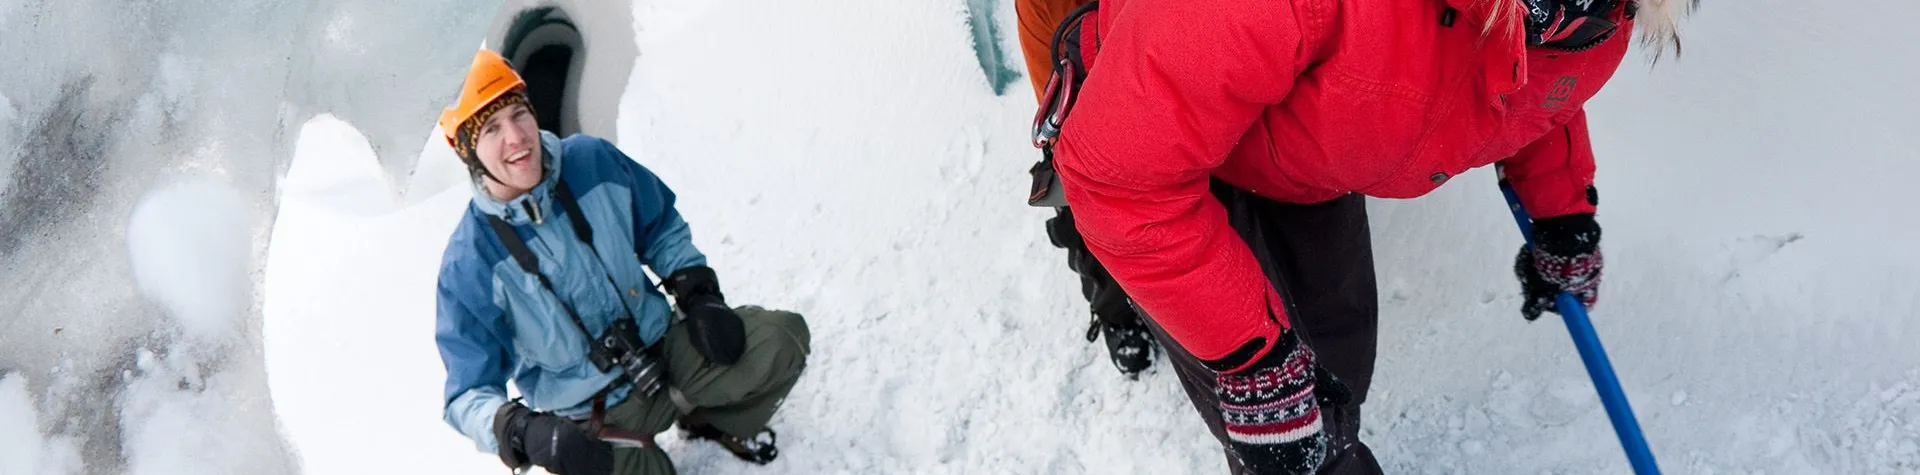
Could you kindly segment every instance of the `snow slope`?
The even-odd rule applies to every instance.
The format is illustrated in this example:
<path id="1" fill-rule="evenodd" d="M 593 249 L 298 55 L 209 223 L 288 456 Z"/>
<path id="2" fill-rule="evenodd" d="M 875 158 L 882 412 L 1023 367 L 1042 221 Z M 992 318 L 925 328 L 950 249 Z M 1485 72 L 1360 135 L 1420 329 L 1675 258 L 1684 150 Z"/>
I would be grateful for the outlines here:
<path id="1" fill-rule="evenodd" d="M 1920 242 L 1920 216 L 1888 206 L 1906 196 L 1904 178 L 1920 173 L 1919 117 L 1905 107 L 1920 100 L 1899 78 L 1920 70 L 1920 58 L 1888 54 L 1883 45 L 1916 44 L 1920 34 L 1809 2 L 1712 2 L 1691 22 L 1683 60 L 1652 68 L 1628 65 L 1591 105 L 1609 272 L 1595 321 L 1662 464 L 1674 473 L 1915 473 L 1920 464 L 1920 354 L 1911 342 L 1919 335 L 1920 251 L 1904 243 Z M 1611 473 L 1626 470 L 1559 324 L 1519 325 L 1506 268 L 1517 245 L 1488 175 L 1446 187 L 1430 199 L 1374 208 L 1384 298 L 1381 383 L 1369 421 L 1384 454 L 1405 469 L 1440 471 L 1559 471 L 1602 464 Z M 1911 12 L 1913 6 L 1892 2 L 1854 2 L 1866 11 Z"/>
<path id="2" fill-rule="evenodd" d="M 997 99 L 959 69 L 966 59 L 938 12 L 909 6 L 871 7 L 867 17 L 837 18 L 804 1 L 775 6 L 745 2 L 705 11 L 703 29 L 640 39 L 643 51 L 619 140 L 676 186 L 697 234 L 737 292 L 813 315 L 821 345 L 811 382 L 797 390 L 785 422 L 817 433 L 799 435 L 795 471 L 816 471 L 1217 472 L 1220 462 L 1166 373 L 1125 384 L 1107 369 L 1100 349 L 1078 342 L 1084 308 L 1058 251 L 1045 247 L 1041 212 L 1020 207 L 1025 167 L 1034 157 L 1023 136 L 1032 105 L 1020 94 Z M 1903 473 L 1920 470 L 1920 354 L 1906 341 L 1920 335 L 1920 301 L 1910 289 L 1920 281 L 1920 252 L 1900 244 L 1920 238 L 1920 216 L 1875 205 L 1896 199 L 1920 166 L 1913 130 L 1920 120 L 1902 107 L 1920 99 L 1893 78 L 1920 69 L 1920 60 L 1887 54 L 1877 45 L 1916 44 L 1912 29 L 1860 27 L 1861 19 L 1801 2 L 1712 3 L 1691 27 L 1685 59 L 1653 68 L 1633 61 L 1593 106 L 1611 261 L 1604 302 L 1595 317 L 1657 452 L 1674 473 Z M 1482 171 L 1424 200 L 1373 203 L 1383 300 L 1382 357 L 1366 435 L 1392 471 L 1420 473 L 1619 473 L 1627 467 L 1563 329 L 1557 322 L 1523 323 L 1509 268 L 1519 240 L 1488 174 Z M 859 53 L 815 58 L 798 52 L 842 49 Z M 1878 1 L 1872 11 L 1912 11 L 1912 6 Z M 878 454 L 845 457 L 841 446 Z M 753 35 L 787 39 L 771 47 Z"/>
<path id="3" fill-rule="evenodd" d="M 7 447 L 4 457 L 0 457 L 0 473 L 17 474 L 40 473 L 73 473 L 79 469 L 79 456 L 75 442 L 72 437 L 45 438 L 41 435 L 34 402 L 30 394 L 25 377 L 17 375 L 0 376 L 0 423 L 0 446 Z"/>
<path id="4" fill-rule="evenodd" d="M 1035 155 L 1023 136 L 1032 105 L 1026 94 L 993 95 L 976 67 L 963 3 L 661 0 L 635 7 L 640 56 L 621 102 L 617 142 L 680 192 L 680 206 L 736 302 L 790 308 L 808 315 L 817 347 L 808 372 L 773 424 L 782 432 L 782 459 L 754 470 L 707 445 L 660 438 L 688 473 L 1219 473 L 1223 461 L 1163 365 L 1134 383 L 1115 376 L 1099 347 L 1083 343 L 1084 307 L 1059 252 L 1044 244 L 1043 211 L 1022 206 L 1026 168 Z M 1860 16 L 1788 0 L 1713 3 L 1690 25 L 1686 58 L 1654 68 L 1630 64 L 1593 105 L 1610 268 L 1595 319 L 1656 451 L 1670 473 L 1912 473 L 1920 468 L 1920 353 L 1911 349 L 1920 306 L 1910 289 L 1920 281 L 1920 217 L 1891 206 L 1916 171 L 1914 95 L 1896 81 L 1920 67 L 1920 58 L 1886 54 L 1886 45 L 1915 44 L 1915 31 L 1893 26 L 1899 14 Z M 465 193 L 446 157 L 421 161 L 445 187 L 381 198 L 364 148 L 342 124 L 320 120 L 306 127 L 275 230 L 268 276 L 268 357 L 276 404 L 307 473 L 337 473 L 352 465 L 469 473 L 492 465 L 438 420 L 439 377 L 430 337 L 433 269 Z M 1521 322 L 1509 267 L 1518 242 L 1487 172 L 1461 178 L 1426 200 L 1372 203 L 1383 302 L 1381 355 L 1364 436 L 1394 473 L 1623 473 L 1627 467 L 1560 324 Z M 1916 7 L 1884 0 L 1858 3 L 1867 11 L 1916 13 Z M 310 173 L 336 185 L 295 192 Z M 364 443 L 373 422 L 390 438 Z M 998 21 L 1011 28 L 1011 6 L 1000 5 Z"/>
<path id="5" fill-rule="evenodd" d="M 331 115 L 321 115 L 302 126 L 277 217 L 265 275 L 264 329 L 268 382 L 283 431 L 309 474 L 356 473 L 370 466 L 399 473 L 480 473 L 501 468 L 496 460 L 479 455 L 465 439 L 439 422 L 442 370 L 433 340 L 434 288 L 442 248 L 469 195 L 464 188 L 453 187 L 417 203 L 407 203 L 392 194 L 368 141 L 349 125 Z M 421 454 L 461 454 L 465 457 L 425 456 Z"/>

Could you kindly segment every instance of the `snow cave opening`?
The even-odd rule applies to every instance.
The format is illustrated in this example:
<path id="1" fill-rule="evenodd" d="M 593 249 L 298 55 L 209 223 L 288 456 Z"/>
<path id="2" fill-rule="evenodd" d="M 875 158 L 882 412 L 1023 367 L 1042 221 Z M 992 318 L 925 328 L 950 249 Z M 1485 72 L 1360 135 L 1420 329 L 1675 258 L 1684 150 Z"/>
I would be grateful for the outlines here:
<path id="1" fill-rule="evenodd" d="M 580 132 L 577 98 L 580 72 L 585 62 L 585 51 L 582 35 L 566 11 L 556 6 L 544 6 L 523 10 L 516 14 L 499 49 L 525 81 L 528 99 L 533 107 L 539 128 L 565 136 Z"/>

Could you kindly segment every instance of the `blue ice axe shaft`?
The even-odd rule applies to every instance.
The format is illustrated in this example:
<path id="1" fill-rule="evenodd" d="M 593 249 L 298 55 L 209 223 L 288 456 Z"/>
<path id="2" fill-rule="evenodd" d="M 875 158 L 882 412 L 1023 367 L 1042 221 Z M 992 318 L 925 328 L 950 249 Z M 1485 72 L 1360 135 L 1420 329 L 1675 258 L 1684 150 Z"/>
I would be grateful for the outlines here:
<path id="1" fill-rule="evenodd" d="M 1572 295 L 1564 291 L 1557 294 L 1555 302 L 1556 309 L 1563 318 L 1589 375 L 1597 390 L 1617 435 L 1636 474 L 1643 475 L 1656 475 L 1660 473 L 1651 450 L 1647 443 L 1608 357 L 1589 319 L 1584 305 Z M 1499 182 L 1501 190 L 1515 219 L 1529 246 L 1533 245 L 1532 219 L 1523 207 L 1510 183 L 1503 179 Z"/>

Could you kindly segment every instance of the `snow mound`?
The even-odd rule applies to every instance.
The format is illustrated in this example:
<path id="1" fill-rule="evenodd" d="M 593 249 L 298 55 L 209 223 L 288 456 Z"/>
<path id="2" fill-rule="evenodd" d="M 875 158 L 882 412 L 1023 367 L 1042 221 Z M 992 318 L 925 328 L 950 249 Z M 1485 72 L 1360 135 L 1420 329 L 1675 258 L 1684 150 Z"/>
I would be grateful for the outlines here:
<path id="1" fill-rule="evenodd" d="M 263 407 L 237 378 L 244 377 L 233 371 L 219 371 L 209 375 L 202 375 L 202 360 L 177 345 L 171 354 L 163 356 L 146 349 L 138 350 L 134 369 L 125 374 L 129 381 L 119 407 L 123 445 L 130 475 L 206 475 L 271 473 L 285 468 L 269 468 L 278 458 L 280 440 L 272 438 L 240 435 L 256 431 L 252 418 L 260 416 L 236 408 Z"/>
<path id="2" fill-rule="evenodd" d="M 143 293 L 166 307 L 188 337 L 210 343 L 229 342 L 237 334 L 243 313 L 249 303 L 248 251 L 250 247 L 249 210 L 239 194 L 219 181 L 194 177 L 150 193 L 135 207 L 127 229 L 127 241 L 135 277 Z"/>
<path id="3" fill-rule="evenodd" d="M 43 437 L 39 430 L 35 406 L 26 377 L 18 375 L 0 376 L 0 474 L 26 474 L 59 475 L 80 473 L 82 466 L 75 439 L 69 437 Z"/>
<path id="4" fill-rule="evenodd" d="M 377 214 L 391 209 L 396 204 L 390 177 L 381 165 L 367 137 L 350 124 L 330 114 L 320 114 L 309 120 L 301 127 L 287 175 L 280 182 L 285 197 L 326 197 L 329 204 L 341 210 L 361 214 Z"/>
<path id="5" fill-rule="evenodd" d="M 417 161 L 404 193 L 406 204 L 410 205 L 455 188 L 466 190 L 469 183 L 465 165 L 455 153 L 444 137 L 442 130 L 436 125 L 423 146 L 421 155 Z"/>
<path id="6" fill-rule="evenodd" d="M 308 123 L 298 141 L 297 159 L 286 181 L 300 183 L 301 191 L 289 190 L 282 201 L 269 245 L 264 283 L 263 332 L 268 385 L 281 426 L 303 472 L 313 474 L 354 473 L 371 466 L 397 473 L 488 473 L 502 469 L 497 458 L 476 451 L 472 444 L 440 420 L 444 372 L 434 344 L 435 287 L 442 250 L 471 193 L 466 186 L 454 186 L 465 176 L 448 150 L 438 159 L 431 139 L 413 179 L 415 187 L 441 189 L 399 209 L 371 161 L 372 151 L 352 125 L 329 117 Z"/>

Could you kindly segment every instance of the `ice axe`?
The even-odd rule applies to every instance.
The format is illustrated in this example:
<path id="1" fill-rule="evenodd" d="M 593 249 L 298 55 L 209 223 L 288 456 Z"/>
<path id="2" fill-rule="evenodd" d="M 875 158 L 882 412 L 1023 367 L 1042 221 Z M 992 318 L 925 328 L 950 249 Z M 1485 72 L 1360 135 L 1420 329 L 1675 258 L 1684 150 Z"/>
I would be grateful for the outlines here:
<path id="1" fill-rule="evenodd" d="M 1660 473 L 1654 458 L 1602 344 L 1589 319 L 1584 305 L 1572 295 L 1563 291 L 1556 296 L 1555 304 L 1556 312 L 1562 316 L 1589 375 L 1609 416 L 1613 427 L 1624 449 L 1634 472 L 1639 475 L 1655 475 Z M 1502 174 L 1499 184 L 1508 206 L 1529 246 L 1533 245 L 1532 219 L 1522 205 L 1515 190 Z"/>

